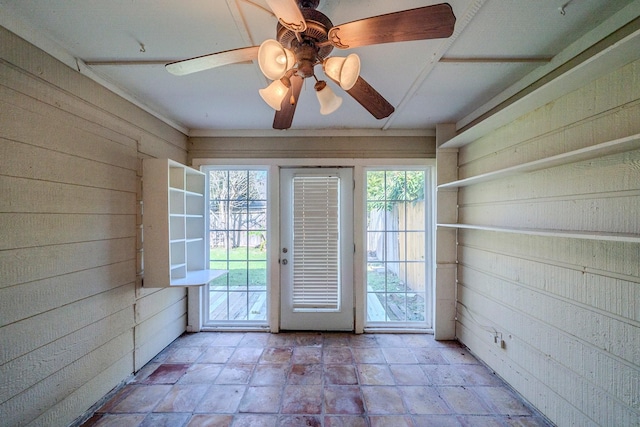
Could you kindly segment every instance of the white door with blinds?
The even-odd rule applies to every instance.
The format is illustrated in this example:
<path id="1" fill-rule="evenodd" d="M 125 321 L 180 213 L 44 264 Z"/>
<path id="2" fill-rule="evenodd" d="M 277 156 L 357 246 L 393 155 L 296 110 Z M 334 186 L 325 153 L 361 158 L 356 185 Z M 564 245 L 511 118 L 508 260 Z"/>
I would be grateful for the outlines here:
<path id="1" fill-rule="evenodd" d="M 299 168 L 301 169 L 281 169 L 281 240 L 280 257 L 281 281 L 281 330 L 330 330 L 351 331 L 354 327 L 353 292 L 353 185 L 352 168 Z"/>

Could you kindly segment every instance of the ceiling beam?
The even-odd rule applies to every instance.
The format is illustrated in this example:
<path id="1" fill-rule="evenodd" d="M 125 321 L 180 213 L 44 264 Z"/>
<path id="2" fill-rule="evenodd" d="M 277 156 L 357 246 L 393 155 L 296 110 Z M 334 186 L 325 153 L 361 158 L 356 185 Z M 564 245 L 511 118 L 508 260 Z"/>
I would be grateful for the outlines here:
<path id="1" fill-rule="evenodd" d="M 183 60 L 184 58 L 178 59 L 169 59 L 147 60 L 88 60 L 84 61 L 85 65 L 90 66 L 154 66 L 161 65 L 163 66 L 170 63 Z M 227 65 L 250 64 L 254 61 L 242 61 L 240 62 L 235 62 L 231 64 L 225 64 Z"/>
<path id="2" fill-rule="evenodd" d="M 438 61 L 441 63 L 548 63 L 554 58 L 550 57 L 443 57 Z"/>
<path id="3" fill-rule="evenodd" d="M 458 121 L 457 128 L 458 134 L 442 146 L 446 148 L 459 148 L 537 108 L 542 106 L 638 58 L 640 50 L 640 16 L 579 52 L 575 52 L 575 44 L 569 47 L 545 66 L 530 75 L 537 77 L 532 82 L 525 78 L 513 86 L 519 90 L 512 94 L 510 90 L 505 91 L 502 96 L 509 94 L 507 98 L 497 97 L 501 102 L 494 105 L 488 104 L 489 108 L 462 125 Z M 558 65 L 558 56 L 564 58 L 569 51 L 573 56 Z M 529 82 L 525 87 L 520 86 L 523 82 Z M 587 34 L 584 38 L 591 39 L 591 35 Z M 582 46 L 582 41 L 578 39 L 577 44 Z M 546 74 L 538 75 L 543 70 Z M 640 7 L 640 3 L 635 3 Z"/>
<path id="4" fill-rule="evenodd" d="M 389 129 L 392 125 L 398 112 L 404 109 L 414 96 L 440 60 L 482 7 L 486 0 L 472 0 L 467 8 L 461 17 L 457 19 L 454 32 L 450 37 L 441 43 L 438 49 L 427 63 L 409 89 L 405 94 L 402 99 L 396 107 L 396 114 L 392 114 L 386 121 L 382 129 L 385 130 Z"/>

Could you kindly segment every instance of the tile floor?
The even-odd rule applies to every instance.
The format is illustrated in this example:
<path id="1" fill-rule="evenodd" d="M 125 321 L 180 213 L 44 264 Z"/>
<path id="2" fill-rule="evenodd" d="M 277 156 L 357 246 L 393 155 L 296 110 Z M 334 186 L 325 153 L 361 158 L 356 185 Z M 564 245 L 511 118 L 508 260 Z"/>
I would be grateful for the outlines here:
<path id="1" fill-rule="evenodd" d="M 159 354 L 90 418 L 82 426 L 165 426 L 169 427 L 222 426 L 326 426 L 390 426 L 394 427 L 411 426 L 550 426 L 507 387 L 504 383 L 456 342 L 436 342 L 432 335 L 412 334 L 371 334 L 359 335 L 335 333 L 205 333 L 183 335 Z"/>

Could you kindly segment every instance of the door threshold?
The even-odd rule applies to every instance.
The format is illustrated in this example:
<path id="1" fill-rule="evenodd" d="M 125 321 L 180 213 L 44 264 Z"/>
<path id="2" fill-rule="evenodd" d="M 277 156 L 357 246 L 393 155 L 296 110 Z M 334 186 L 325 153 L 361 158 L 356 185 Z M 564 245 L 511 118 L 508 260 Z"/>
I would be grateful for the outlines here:
<path id="1" fill-rule="evenodd" d="M 429 334 L 433 335 L 435 331 L 431 328 L 403 328 L 373 327 L 364 328 L 364 333 L 382 333 L 405 334 L 415 334 L 419 333 L 424 334 Z"/>

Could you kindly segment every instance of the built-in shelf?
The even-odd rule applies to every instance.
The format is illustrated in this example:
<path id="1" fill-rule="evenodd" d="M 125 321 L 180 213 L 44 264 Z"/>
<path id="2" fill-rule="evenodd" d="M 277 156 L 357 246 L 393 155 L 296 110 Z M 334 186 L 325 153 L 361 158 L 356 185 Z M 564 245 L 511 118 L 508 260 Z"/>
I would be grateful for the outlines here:
<path id="1" fill-rule="evenodd" d="M 566 230 L 544 229 L 518 228 L 514 228 L 482 225 L 462 224 L 449 224 L 443 223 L 436 226 L 440 227 L 489 231 L 507 233 L 553 237 L 574 238 L 578 239 L 595 240 L 622 242 L 640 243 L 640 234 L 605 232 L 576 231 Z"/>
<path id="2" fill-rule="evenodd" d="M 207 268 L 205 209 L 205 174 L 168 159 L 144 159 L 143 164 L 143 242 L 144 264 L 144 287 L 202 286 L 227 273 L 227 270 L 211 270 Z"/>
<path id="3" fill-rule="evenodd" d="M 227 274 L 227 270 L 213 270 L 208 269 L 204 270 L 190 270 L 186 277 L 172 280 L 171 286 L 198 286 L 209 283 L 217 278 Z"/>
<path id="4" fill-rule="evenodd" d="M 616 154 L 636 149 L 640 149 L 640 134 L 636 134 L 630 136 L 598 144 L 580 149 L 538 160 L 486 173 L 439 185 L 438 189 L 454 188 L 467 186 L 507 177 L 536 171 L 557 166 L 593 159 L 603 156 Z"/>

